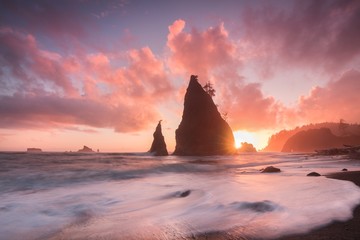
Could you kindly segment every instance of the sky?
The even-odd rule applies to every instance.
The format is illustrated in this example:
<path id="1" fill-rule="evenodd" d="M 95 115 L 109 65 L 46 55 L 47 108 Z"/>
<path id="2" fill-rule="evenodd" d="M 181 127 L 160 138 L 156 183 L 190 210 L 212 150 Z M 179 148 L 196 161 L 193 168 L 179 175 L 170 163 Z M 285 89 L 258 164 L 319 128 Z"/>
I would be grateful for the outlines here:
<path id="1" fill-rule="evenodd" d="M 67 1 L 0 1 L 0 151 L 23 151 L 30 147 L 38 147 L 46 151 L 76 151 L 84 145 L 106 152 L 147 151 L 151 147 L 152 135 L 158 122 L 162 120 L 163 133 L 170 153 L 175 149 L 175 132 L 181 120 L 184 96 L 191 74 L 198 75 L 199 82 L 203 85 L 210 80 L 216 91 L 214 101 L 234 132 L 237 143 L 244 141 L 252 142 L 258 149 L 265 147 L 269 136 L 277 131 L 311 123 L 326 122 L 338 122 L 342 119 L 349 123 L 360 123 L 360 2 L 348 0 L 320 1 L 230 1 L 174 1 L 134 1 L 130 0 L 106 1 L 75 0 Z"/>

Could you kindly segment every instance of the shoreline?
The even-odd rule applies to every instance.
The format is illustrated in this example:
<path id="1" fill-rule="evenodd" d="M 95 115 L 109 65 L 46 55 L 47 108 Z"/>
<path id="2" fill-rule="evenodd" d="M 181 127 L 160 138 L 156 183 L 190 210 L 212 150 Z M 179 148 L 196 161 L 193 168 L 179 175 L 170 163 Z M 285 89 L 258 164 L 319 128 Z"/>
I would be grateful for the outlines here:
<path id="1" fill-rule="evenodd" d="M 291 235 L 286 235 L 282 237 L 278 238 L 270 239 L 271 240 L 340 240 L 355 240 L 360 239 L 360 203 L 353 209 L 353 218 L 345 222 L 335 221 L 327 225 L 314 229 L 308 233 Z M 206 240 L 218 240 L 216 239 L 225 240 L 267 240 L 260 238 L 261 239 L 256 238 L 236 236 L 236 230 L 232 229 L 228 231 L 206 233 L 194 236 L 187 239 Z M 325 177 L 334 179 L 350 181 L 360 187 L 360 171 L 349 171 L 345 172 L 337 172 L 325 175 Z"/>
<path id="2" fill-rule="evenodd" d="M 306 234 L 292 235 L 281 237 L 276 240 L 304 240 L 302 239 L 311 240 L 336 240 L 340 239 L 345 240 L 351 240 L 360 239 L 360 202 L 353 211 L 353 218 L 345 222 L 336 221 L 329 224 L 313 230 Z M 360 171 L 350 171 L 346 172 L 336 172 L 324 176 L 334 179 L 350 181 L 360 187 Z"/>

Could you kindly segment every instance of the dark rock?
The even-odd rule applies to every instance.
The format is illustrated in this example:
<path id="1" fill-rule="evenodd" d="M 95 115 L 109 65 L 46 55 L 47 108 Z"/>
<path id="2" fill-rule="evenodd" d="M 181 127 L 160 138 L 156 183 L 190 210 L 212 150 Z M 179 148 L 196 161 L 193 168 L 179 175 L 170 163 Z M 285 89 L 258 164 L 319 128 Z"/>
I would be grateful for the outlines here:
<path id="1" fill-rule="evenodd" d="M 265 173 L 271 173 L 280 172 L 282 171 L 278 168 L 271 166 L 269 166 L 267 167 L 260 172 Z"/>
<path id="2" fill-rule="evenodd" d="M 319 173 L 315 172 L 310 172 L 312 173 L 307 174 L 307 176 L 312 176 L 316 177 L 321 176 Z"/>
<path id="3" fill-rule="evenodd" d="M 94 152 L 92 149 L 86 146 L 83 146 L 83 149 L 78 150 L 78 152 L 84 152 L 89 153 L 90 152 Z"/>
<path id="4" fill-rule="evenodd" d="M 185 97 L 184 104 L 184 109 L 181 123 L 176 131 L 176 148 L 173 155 L 196 155 L 200 156 L 209 155 L 224 155 L 233 154 L 235 151 L 233 132 L 228 124 L 222 117 L 213 101 L 211 96 L 205 92 L 203 88 L 199 83 L 196 76 L 192 75 L 190 81 Z"/>
<path id="5" fill-rule="evenodd" d="M 181 198 L 189 196 L 191 192 L 191 190 L 187 190 L 183 192 L 182 192 L 179 197 L 183 197 Z"/>
<path id="6" fill-rule="evenodd" d="M 235 202 L 230 205 L 234 205 L 239 207 L 238 208 L 242 210 L 246 209 L 262 213 L 274 211 L 278 206 L 274 203 L 268 200 L 264 200 L 266 201 L 256 202 Z"/>
<path id="7" fill-rule="evenodd" d="M 167 148 L 166 145 L 163 134 L 162 135 L 161 125 L 161 121 L 159 121 L 159 122 L 154 133 L 153 134 L 153 138 L 154 138 L 150 149 L 149 152 L 154 153 L 155 156 L 167 156 L 168 154 Z"/>
<path id="8" fill-rule="evenodd" d="M 348 171 L 348 169 L 344 168 L 343 167 L 342 171 Z"/>
<path id="9" fill-rule="evenodd" d="M 238 150 L 237 148 L 237 152 L 257 152 L 257 151 L 254 146 L 251 143 L 243 142 L 242 141 L 241 146 Z"/>
<path id="10" fill-rule="evenodd" d="M 347 147 L 342 149 L 343 145 L 354 145 L 356 146 L 360 144 L 360 136 L 355 135 L 345 136 L 340 137 L 333 134 L 329 128 L 321 128 L 319 129 L 310 129 L 305 131 L 301 131 L 297 133 L 288 139 L 282 148 L 282 152 L 313 152 L 315 151 L 322 154 L 330 155 L 347 154 L 352 148 Z M 321 150 L 325 148 L 327 150 Z M 353 149 L 356 150 L 356 147 Z"/>
<path id="11" fill-rule="evenodd" d="M 27 148 L 27 152 L 42 152 L 42 149 L 38 148 Z"/>

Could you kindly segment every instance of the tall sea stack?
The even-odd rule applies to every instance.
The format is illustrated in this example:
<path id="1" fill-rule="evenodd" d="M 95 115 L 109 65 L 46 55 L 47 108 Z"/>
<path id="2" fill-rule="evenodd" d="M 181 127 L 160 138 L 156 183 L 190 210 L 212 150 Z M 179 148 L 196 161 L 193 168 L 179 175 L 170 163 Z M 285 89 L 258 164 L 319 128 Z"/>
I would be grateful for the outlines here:
<path id="1" fill-rule="evenodd" d="M 211 96 L 207 93 L 199 83 L 196 76 L 192 75 L 190 81 L 185 97 L 184 104 L 184 109 L 181 123 L 176 131 L 176 148 L 173 155 L 195 156 L 218 155 L 226 155 L 235 153 L 234 138 L 231 128 L 224 119 L 223 119 L 218 111 L 216 106 L 213 101 Z"/>
<path id="2" fill-rule="evenodd" d="M 166 156 L 168 155 L 168 151 L 167 150 L 166 145 L 163 134 L 162 133 L 161 126 L 161 122 L 160 120 L 153 135 L 154 138 L 149 152 L 153 153 L 156 156 Z"/>

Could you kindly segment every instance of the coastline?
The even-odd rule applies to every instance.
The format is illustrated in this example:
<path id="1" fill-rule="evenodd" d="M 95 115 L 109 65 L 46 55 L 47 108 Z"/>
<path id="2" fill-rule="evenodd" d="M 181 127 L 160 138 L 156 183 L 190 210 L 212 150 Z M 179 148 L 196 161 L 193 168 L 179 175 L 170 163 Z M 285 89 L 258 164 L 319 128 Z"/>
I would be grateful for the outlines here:
<path id="1" fill-rule="evenodd" d="M 288 235 L 278 238 L 271 240 L 340 240 L 355 240 L 360 239 L 360 203 L 353 211 L 353 218 L 345 222 L 336 221 L 324 226 L 320 227 L 309 232 L 304 234 Z M 196 236 L 188 239 L 207 240 L 213 240 L 217 239 L 224 240 L 262 240 L 249 237 L 236 236 L 236 229 L 231 230 L 222 232 L 215 232 L 207 233 Z M 350 181 L 360 187 L 360 171 L 349 171 L 347 172 L 337 172 L 326 175 L 324 175 L 328 178 Z"/>
<path id="2" fill-rule="evenodd" d="M 360 239 L 360 203 L 353 211 L 353 218 L 345 222 L 339 222 L 337 221 L 325 226 L 315 229 L 310 232 L 306 234 L 294 235 L 286 236 L 276 239 L 279 240 L 304 240 L 302 239 L 311 240 L 336 240 L 340 239 L 345 240 L 351 240 Z M 355 184 L 360 187 L 360 171 L 350 171 L 348 172 L 338 172 L 325 175 L 326 177 L 341 180 L 351 181 Z"/>

